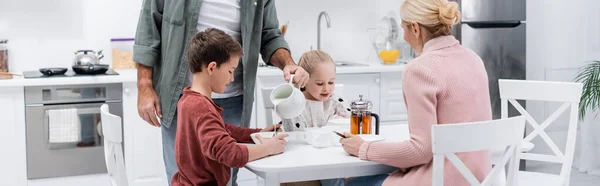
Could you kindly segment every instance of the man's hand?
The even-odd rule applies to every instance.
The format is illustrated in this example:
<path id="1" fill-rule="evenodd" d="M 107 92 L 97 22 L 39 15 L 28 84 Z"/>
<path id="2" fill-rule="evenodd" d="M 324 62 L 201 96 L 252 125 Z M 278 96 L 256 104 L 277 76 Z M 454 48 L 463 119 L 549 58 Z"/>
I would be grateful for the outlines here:
<path id="1" fill-rule="evenodd" d="M 160 123 L 159 118 L 162 118 L 161 111 L 161 106 L 158 98 L 155 92 L 152 88 L 144 88 L 138 90 L 138 113 L 140 117 L 153 126 L 160 127 Z"/>
<path id="2" fill-rule="evenodd" d="M 160 127 L 160 123 L 159 118 L 162 118 L 161 106 L 157 95 L 152 86 L 152 67 L 141 65 L 137 65 L 138 73 L 138 113 L 141 118 L 153 126 Z"/>
<path id="3" fill-rule="evenodd" d="M 284 78 L 286 82 L 291 78 L 291 74 L 294 74 L 294 77 L 292 81 L 294 85 L 301 88 L 306 86 L 308 82 L 309 78 L 309 76 L 308 72 L 304 69 L 297 65 L 293 64 L 294 65 L 287 65 L 283 68 Z"/>
<path id="4" fill-rule="evenodd" d="M 280 48 L 272 55 L 270 59 L 270 63 L 278 67 L 283 70 L 284 74 L 284 78 L 286 82 L 290 80 L 291 74 L 294 74 L 293 82 L 296 86 L 301 88 L 306 86 L 309 79 L 309 75 L 306 70 L 302 68 L 295 63 L 291 57 L 290 52 L 286 49 Z"/>

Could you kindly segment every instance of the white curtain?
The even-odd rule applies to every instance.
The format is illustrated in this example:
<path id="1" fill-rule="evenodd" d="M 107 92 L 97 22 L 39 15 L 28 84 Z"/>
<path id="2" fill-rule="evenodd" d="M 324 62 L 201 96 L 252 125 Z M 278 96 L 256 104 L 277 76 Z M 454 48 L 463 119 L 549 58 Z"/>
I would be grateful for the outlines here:
<path id="1" fill-rule="evenodd" d="M 587 112 L 584 120 L 580 121 L 579 125 L 580 125 L 577 137 L 577 143 L 576 150 L 574 158 L 574 167 L 581 172 L 593 175 L 600 176 L 600 114 L 597 112 Z"/>

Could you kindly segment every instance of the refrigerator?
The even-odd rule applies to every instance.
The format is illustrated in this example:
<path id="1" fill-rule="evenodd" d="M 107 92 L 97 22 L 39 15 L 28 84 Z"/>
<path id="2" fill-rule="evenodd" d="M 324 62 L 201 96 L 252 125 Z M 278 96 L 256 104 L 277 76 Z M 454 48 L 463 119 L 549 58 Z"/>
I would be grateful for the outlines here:
<path id="1" fill-rule="evenodd" d="M 488 74 L 490 95 L 493 114 L 493 119 L 499 119 L 501 106 L 498 88 L 498 79 L 526 79 L 526 0 L 457 0 L 462 13 L 461 22 L 454 27 L 453 34 L 461 43 L 465 47 L 470 49 L 477 53 L 483 60 Z M 509 106 L 509 116 L 521 115 L 515 109 Z M 525 103 L 521 101 L 520 104 L 525 108 Z"/>
<path id="2" fill-rule="evenodd" d="M 454 27 L 453 34 L 461 43 L 465 47 L 474 51 L 482 58 L 488 75 L 490 96 L 493 115 L 493 119 L 497 119 L 501 118 L 501 102 L 499 94 L 498 79 L 526 79 L 526 0 L 457 0 L 462 14 L 460 23 Z M 508 117 L 520 115 L 517 110 L 509 104 Z M 526 162 L 521 160 L 520 167 L 521 170 L 525 170 Z M 517 101 L 525 108 L 526 108 L 525 101 Z"/>

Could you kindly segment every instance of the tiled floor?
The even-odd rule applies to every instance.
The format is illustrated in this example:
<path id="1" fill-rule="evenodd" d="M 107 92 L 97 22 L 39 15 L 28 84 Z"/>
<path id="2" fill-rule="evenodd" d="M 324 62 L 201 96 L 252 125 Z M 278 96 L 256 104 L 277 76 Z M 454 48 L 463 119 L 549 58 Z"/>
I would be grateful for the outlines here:
<path id="1" fill-rule="evenodd" d="M 584 173 L 579 172 L 577 169 L 573 168 L 572 170 L 571 177 L 570 186 L 600 186 L 600 176 L 596 176 Z M 560 166 L 556 164 L 555 165 L 551 164 L 544 163 L 540 163 L 528 161 L 527 164 L 527 170 L 530 171 L 550 173 L 554 174 L 558 174 L 560 171 Z"/>

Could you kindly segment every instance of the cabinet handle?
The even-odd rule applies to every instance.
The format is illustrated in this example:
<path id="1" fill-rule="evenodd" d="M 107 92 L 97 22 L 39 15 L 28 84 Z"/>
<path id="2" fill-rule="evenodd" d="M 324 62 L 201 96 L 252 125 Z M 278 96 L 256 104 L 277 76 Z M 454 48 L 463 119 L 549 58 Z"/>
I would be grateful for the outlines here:
<path id="1" fill-rule="evenodd" d="M 376 78 L 375 81 L 376 83 L 380 83 L 380 78 Z"/>

